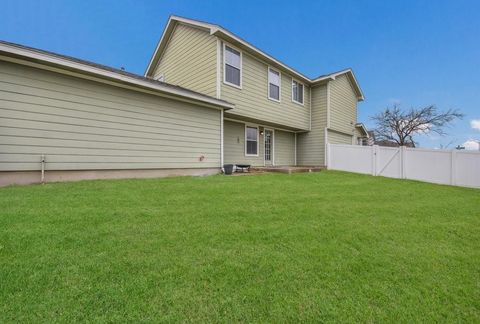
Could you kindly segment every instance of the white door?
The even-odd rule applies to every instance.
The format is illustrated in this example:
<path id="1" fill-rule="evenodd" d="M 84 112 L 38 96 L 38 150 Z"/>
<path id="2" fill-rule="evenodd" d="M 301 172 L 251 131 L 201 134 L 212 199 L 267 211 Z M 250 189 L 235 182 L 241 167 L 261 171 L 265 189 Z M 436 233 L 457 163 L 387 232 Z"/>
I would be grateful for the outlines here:
<path id="1" fill-rule="evenodd" d="M 265 146 L 264 155 L 265 165 L 273 165 L 273 153 L 274 155 L 273 148 L 273 132 L 274 131 L 265 129 L 264 136 L 264 142 Z"/>

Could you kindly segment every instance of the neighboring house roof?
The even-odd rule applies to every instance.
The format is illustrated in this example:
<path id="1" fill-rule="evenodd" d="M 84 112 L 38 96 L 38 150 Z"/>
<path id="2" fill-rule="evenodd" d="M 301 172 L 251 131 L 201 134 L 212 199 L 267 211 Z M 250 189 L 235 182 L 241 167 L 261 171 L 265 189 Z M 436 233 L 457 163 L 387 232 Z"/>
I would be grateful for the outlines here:
<path id="1" fill-rule="evenodd" d="M 399 144 L 393 141 L 387 140 L 378 140 L 380 141 L 375 141 L 375 145 L 387 147 L 399 147 Z M 406 143 L 405 146 L 408 147 L 414 147 L 414 144 L 412 143 Z"/>
<path id="2" fill-rule="evenodd" d="M 369 137 L 369 132 L 363 123 L 357 123 L 356 122 L 355 127 L 359 129 L 363 132 L 365 137 L 369 138 L 370 136 Z"/>
<path id="3" fill-rule="evenodd" d="M 368 133 L 369 137 L 370 138 L 374 140 L 375 142 L 375 132 L 372 130 L 370 130 L 366 133 Z"/>
<path id="4" fill-rule="evenodd" d="M 145 73 L 145 76 L 149 76 L 153 75 L 155 69 L 164 51 L 168 44 L 170 37 L 174 30 L 177 23 L 181 23 L 193 26 L 208 31 L 212 35 L 216 36 L 233 43 L 241 48 L 259 56 L 268 63 L 284 69 L 300 80 L 309 84 L 312 84 L 328 80 L 333 80 L 337 77 L 344 74 L 348 76 L 357 95 L 358 100 L 364 100 L 364 96 L 351 68 L 347 69 L 312 79 L 299 72 L 278 60 L 239 37 L 219 25 L 192 19 L 172 15 L 169 19 L 167 24 L 153 54 Z"/>
<path id="5" fill-rule="evenodd" d="M 0 60 L 9 60 L 14 62 L 19 59 L 28 61 L 34 63 L 39 63 L 56 68 L 62 68 L 58 72 L 65 70 L 95 77 L 105 80 L 113 81 L 133 87 L 133 89 L 146 89 L 152 91 L 156 94 L 164 96 L 202 104 L 219 108 L 228 109 L 235 108 L 234 104 L 178 86 L 170 84 L 121 70 L 68 56 L 58 54 L 21 45 L 0 40 Z"/>

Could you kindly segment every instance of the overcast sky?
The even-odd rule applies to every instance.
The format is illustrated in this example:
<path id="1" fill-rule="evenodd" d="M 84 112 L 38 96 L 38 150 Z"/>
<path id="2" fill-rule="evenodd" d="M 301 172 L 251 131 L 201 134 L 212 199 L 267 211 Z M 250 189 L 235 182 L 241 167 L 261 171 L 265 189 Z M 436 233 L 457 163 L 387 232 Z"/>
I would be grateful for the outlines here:
<path id="1" fill-rule="evenodd" d="M 448 131 L 449 137 L 426 135 L 419 138 L 421 147 L 439 147 L 450 143 L 450 147 L 465 143 L 468 147 L 477 148 L 475 141 L 480 139 L 480 53 L 480 1 L 264 1 L 84 1 L 41 1 L 3 0 L 0 24 L 0 39 L 93 61 L 118 68 L 122 66 L 134 73 L 143 74 L 169 15 L 174 14 L 219 24 L 308 76 L 312 77 L 350 67 L 354 70 L 366 97 L 359 107 L 359 120 L 372 127 L 368 117 L 394 103 L 399 103 L 404 108 L 436 104 L 440 110 L 451 108 L 459 108 L 466 116 Z"/>

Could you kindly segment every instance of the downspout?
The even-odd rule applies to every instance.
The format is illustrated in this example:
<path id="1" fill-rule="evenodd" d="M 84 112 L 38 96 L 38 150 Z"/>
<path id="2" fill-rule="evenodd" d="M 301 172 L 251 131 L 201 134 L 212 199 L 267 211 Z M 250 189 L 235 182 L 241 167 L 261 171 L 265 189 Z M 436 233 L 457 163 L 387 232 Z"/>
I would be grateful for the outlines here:
<path id="1" fill-rule="evenodd" d="M 216 63 L 216 98 L 221 100 L 221 43 L 220 38 L 216 37 L 217 52 Z M 220 167 L 223 172 L 224 158 L 224 111 L 222 108 L 221 112 L 220 123 Z"/>
<path id="2" fill-rule="evenodd" d="M 295 150 L 294 161 L 294 165 L 297 166 L 297 132 L 295 132 Z"/>
<path id="3" fill-rule="evenodd" d="M 312 129 L 312 88 L 314 87 L 310 86 L 309 89 L 309 102 L 310 112 L 309 127 L 309 131 L 313 130 Z"/>
<path id="4" fill-rule="evenodd" d="M 328 129 L 326 126 L 324 129 L 324 137 L 325 141 L 324 146 L 324 153 L 325 151 L 324 158 L 324 164 L 327 168 L 328 170 L 328 162 L 327 164 L 328 158 Z"/>
<path id="5" fill-rule="evenodd" d="M 330 108 L 331 102 L 330 94 L 331 96 L 330 87 L 330 81 L 327 81 L 326 87 L 327 95 L 326 111 L 327 115 L 327 124 L 324 131 L 324 138 L 325 142 L 324 149 L 325 154 L 324 155 L 324 163 L 327 168 L 328 168 L 328 130 L 330 127 Z"/>
<path id="6" fill-rule="evenodd" d="M 224 112 L 223 108 L 220 112 L 220 167 L 223 171 L 224 159 Z"/>
<path id="7" fill-rule="evenodd" d="M 221 49 L 222 43 L 221 45 L 221 40 L 217 37 L 216 36 L 217 50 L 216 57 L 217 55 L 216 62 L 216 98 L 219 99 L 221 98 L 221 55 L 222 57 Z"/>
<path id="8" fill-rule="evenodd" d="M 331 100 L 330 81 L 328 81 L 326 86 L 327 96 L 327 128 L 329 128 L 331 127 L 330 122 L 330 110 Z"/>

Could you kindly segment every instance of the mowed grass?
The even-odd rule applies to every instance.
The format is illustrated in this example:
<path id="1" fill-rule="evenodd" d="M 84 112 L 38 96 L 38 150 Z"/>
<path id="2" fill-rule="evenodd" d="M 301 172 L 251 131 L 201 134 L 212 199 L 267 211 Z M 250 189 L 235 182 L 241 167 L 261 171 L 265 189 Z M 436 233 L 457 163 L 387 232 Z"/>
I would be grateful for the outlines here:
<path id="1" fill-rule="evenodd" d="M 238 177 L 216 176 L 140 180 L 90 181 L 3 188 L 0 192 L 0 322 L 75 322 L 79 321 L 110 322 L 233 322 L 480 322 L 480 190 L 445 186 L 328 171 L 314 174 L 272 174 Z"/>

